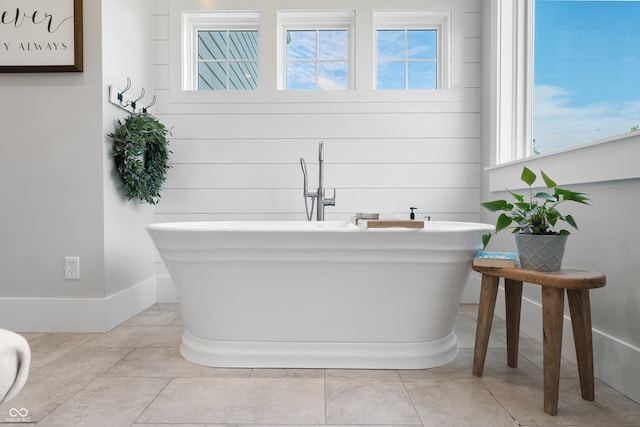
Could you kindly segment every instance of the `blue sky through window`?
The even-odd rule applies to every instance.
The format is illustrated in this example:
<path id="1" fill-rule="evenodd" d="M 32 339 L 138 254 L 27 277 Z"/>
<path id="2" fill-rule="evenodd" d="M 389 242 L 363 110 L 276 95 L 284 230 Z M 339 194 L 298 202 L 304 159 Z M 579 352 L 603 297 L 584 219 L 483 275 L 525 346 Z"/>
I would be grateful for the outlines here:
<path id="1" fill-rule="evenodd" d="M 286 48 L 287 62 L 286 70 L 287 76 L 287 90 L 336 90 L 347 89 L 348 68 L 347 63 L 348 51 L 347 47 L 348 35 L 346 30 L 288 30 L 287 35 L 287 44 Z"/>
<path id="2" fill-rule="evenodd" d="M 433 30 L 376 30 L 376 88 L 382 90 L 437 89 L 437 31 Z"/>
<path id="3" fill-rule="evenodd" d="M 542 153 L 629 132 L 632 127 L 640 125 L 640 10 L 640 1 L 578 1 L 536 0 L 535 18 L 534 101 L 532 134 L 535 150 Z"/>

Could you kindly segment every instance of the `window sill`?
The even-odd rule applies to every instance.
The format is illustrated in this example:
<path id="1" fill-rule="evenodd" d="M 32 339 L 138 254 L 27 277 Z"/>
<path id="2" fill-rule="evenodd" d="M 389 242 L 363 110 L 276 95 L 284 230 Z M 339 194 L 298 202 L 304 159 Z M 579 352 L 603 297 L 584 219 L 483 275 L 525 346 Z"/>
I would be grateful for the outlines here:
<path id="1" fill-rule="evenodd" d="M 478 91 L 463 89 L 415 90 L 401 91 L 364 89 L 359 89 L 322 91 L 304 91 L 268 90 L 260 89 L 249 91 L 207 91 L 185 90 L 169 90 L 169 98 L 171 102 L 193 104 L 218 104 L 241 103 L 249 104 L 298 103 L 312 104 L 322 102 L 352 102 L 357 103 L 384 102 L 401 103 L 414 102 L 418 103 L 443 102 L 460 102 L 471 96 L 478 96 Z"/>
<path id="2" fill-rule="evenodd" d="M 640 178 L 640 167 L 638 163 L 640 156 L 640 132 L 637 131 L 551 153 L 514 161 L 491 167 L 485 169 L 489 174 L 489 191 L 494 192 L 503 191 L 507 189 L 520 189 L 525 186 L 520 179 L 522 168 L 525 165 L 536 173 L 542 169 L 560 185 L 578 184 Z"/>

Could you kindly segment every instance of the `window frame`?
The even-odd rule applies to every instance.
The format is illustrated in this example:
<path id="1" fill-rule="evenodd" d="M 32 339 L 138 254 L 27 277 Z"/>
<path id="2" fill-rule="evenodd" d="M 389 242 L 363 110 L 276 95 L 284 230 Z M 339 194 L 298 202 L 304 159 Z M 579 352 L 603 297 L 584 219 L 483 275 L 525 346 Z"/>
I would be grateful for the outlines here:
<path id="1" fill-rule="evenodd" d="M 287 92 L 327 92 L 328 90 L 317 89 L 313 90 L 303 90 L 287 89 L 287 76 L 286 37 L 287 31 L 324 30 L 347 30 L 347 88 L 335 91 L 342 92 L 355 89 L 355 10 L 282 10 L 277 12 L 277 90 Z"/>
<path id="2" fill-rule="evenodd" d="M 181 85 L 182 90 L 200 92 L 198 88 L 198 31 L 256 31 L 258 36 L 258 46 L 260 38 L 260 12 L 251 10 L 245 11 L 182 11 L 183 44 L 182 71 Z M 258 65 L 258 80 L 260 76 L 260 61 L 258 48 L 258 57 L 256 61 Z M 218 92 L 228 92 L 228 89 Z"/>
<path id="3" fill-rule="evenodd" d="M 437 60 L 437 73 L 436 90 L 445 90 L 451 88 L 451 10 L 373 10 L 373 62 L 372 66 L 373 76 L 373 90 L 377 92 L 386 92 L 391 90 L 377 88 L 377 30 L 435 30 L 437 34 L 436 38 Z M 425 89 L 407 89 L 403 92 L 414 91 L 425 91 Z"/>
<path id="4" fill-rule="evenodd" d="M 278 89 L 278 13 L 282 11 L 302 10 L 303 4 L 294 9 L 289 9 L 292 5 L 285 1 L 268 2 L 257 4 L 240 4 L 232 0 L 218 0 L 213 4 L 203 5 L 200 0 L 183 0 L 168 4 L 169 28 L 170 37 L 156 40 L 155 62 L 157 70 L 168 69 L 167 77 L 160 71 L 157 76 L 158 87 L 167 91 L 170 102 L 199 103 L 214 109 L 223 109 L 222 104 L 227 103 L 226 108 L 235 108 L 235 102 L 242 102 L 259 109 L 261 105 L 275 102 L 309 104 L 316 102 L 359 102 L 363 103 L 378 102 L 460 102 L 465 92 L 464 69 L 468 68 L 460 55 L 454 57 L 450 51 L 463 52 L 465 40 L 462 31 L 447 36 L 450 41 L 445 52 L 448 56 L 446 60 L 449 70 L 456 68 L 452 74 L 455 79 L 446 90 L 374 91 L 373 50 L 373 11 L 379 9 L 433 12 L 440 9 L 427 9 L 421 0 L 399 0 L 393 9 L 365 2 L 358 2 L 354 4 L 326 4 L 317 0 L 311 1 L 305 11 L 337 11 L 352 10 L 355 15 L 353 24 L 351 90 L 286 91 Z M 188 89 L 184 83 L 185 69 L 191 64 L 185 58 L 185 48 L 188 44 L 191 29 L 185 26 L 184 13 L 202 12 L 205 18 L 209 12 L 246 11 L 260 12 L 259 34 L 258 89 L 250 91 L 201 91 Z M 465 16 L 469 11 L 464 2 L 443 3 L 440 7 L 450 15 L 450 27 L 464 24 Z M 479 38 L 480 27 L 468 29 L 475 34 L 473 38 Z M 157 32 L 165 25 L 159 20 Z M 479 82 L 475 81 L 473 88 L 478 89 Z"/>

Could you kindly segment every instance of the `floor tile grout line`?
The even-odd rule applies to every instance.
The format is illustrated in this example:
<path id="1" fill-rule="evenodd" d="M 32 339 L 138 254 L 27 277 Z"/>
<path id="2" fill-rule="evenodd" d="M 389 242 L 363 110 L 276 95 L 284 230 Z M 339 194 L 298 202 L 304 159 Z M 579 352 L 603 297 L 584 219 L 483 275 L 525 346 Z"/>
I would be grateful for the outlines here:
<path id="1" fill-rule="evenodd" d="M 515 416 L 511 413 L 495 395 L 487 388 L 484 382 L 479 379 L 479 382 L 491 397 L 497 404 L 513 421 L 516 425 L 521 427 L 523 425 L 518 422 L 518 421 Z"/>
<path id="2" fill-rule="evenodd" d="M 328 421 L 328 406 L 327 375 L 327 369 L 324 369 L 323 372 L 323 397 L 324 403 L 323 401 L 324 411 L 323 416 L 324 416 L 323 420 L 323 424 L 327 425 Z"/>
<path id="3" fill-rule="evenodd" d="M 89 381 L 82 387 L 77 390 L 62 401 L 60 402 L 38 421 L 35 425 L 39 424 L 57 410 L 73 399 L 82 392 L 97 381 L 103 378 L 106 378 L 104 374 L 118 363 L 120 362 L 135 350 L 133 347 L 132 349 L 110 365 L 110 366 L 100 371 L 94 371 L 89 373 L 94 373 L 95 377 Z M 76 350 L 83 348 L 96 348 L 105 349 L 102 347 L 83 347 L 81 344 L 55 358 L 51 363 L 59 359 L 70 352 Z M 112 347 L 115 348 L 129 348 L 127 347 Z M 42 366 L 47 366 L 48 364 Z"/>
<path id="4" fill-rule="evenodd" d="M 417 408 L 413 397 L 409 391 L 405 382 L 405 378 L 404 380 L 398 371 L 398 375 L 400 378 L 400 380 L 404 390 L 406 392 L 412 407 L 415 413 L 420 421 L 420 426 L 425 427 L 424 421 L 420 413 Z"/>
<path id="5" fill-rule="evenodd" d="M 170 384 L 176 380 L 176 377 L 164 377 L 168 379 L 166 383 L 147 404 L 138 414 L 133 421 L 132 425 L 137 423 L 136 422 L 141 416 L 158 398 Z M 145 378 L 143 377 L 135 377 L 138 378 Z M 170 425 L 172 424 L 168 424 L 166 425 Z"/>
<path id="6" fill-rule="evenodd" d="M 54 362 L 56 362 L 62 357 L 63 357 L 69 353 L 80 348 L 88 341 L 94 338 L 98 334 L 91 334 L 93 336 L 82 342 L 72 347 L 70 347 L 50 361 L 32 370 L 31 368 L 30 375 L 35 373 L 40 370 Z M 31 347 L 32 345 L 27 338 L 27 341 Z M 50 333 L 40 333 L 44 335 L 52 333 Z"/>

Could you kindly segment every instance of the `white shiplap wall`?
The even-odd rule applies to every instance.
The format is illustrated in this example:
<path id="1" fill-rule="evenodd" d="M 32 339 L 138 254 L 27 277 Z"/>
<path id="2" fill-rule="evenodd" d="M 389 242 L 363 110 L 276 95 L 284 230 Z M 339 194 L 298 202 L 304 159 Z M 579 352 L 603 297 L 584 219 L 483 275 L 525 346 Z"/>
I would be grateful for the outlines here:
<path id="1" fill-rule="evenodd" d="M 317 185 L 318 141 L 323 140 L 325 145 L 325 186 L 337 190 L 336 207 L 326 207 L 326 219 L 346 219 L 356 212 L 408 212 L 410 206 L 418 206 L 418 218 L 429 214 L 433 220 L 456 220 L 477 221 L 480 189 L 480 0 L 311 0 L 303 2 L 290 0 L 230 1 L 154 0 L 155 92 L 158 102 L 152 111 L 171 129 L 172 166 L 155 214 L 156 221 L 287 219 L 303 220 L 305 216 L 299 157 L 307 159 L 311 189 Z M 259 10 L 261 14 L 261 34 L 275 34 L 276 10 L 298 8 L 340 8 L 356 10 L 356 89 L 330 93 L 288 93 L 275 91 L 275 59 L 268 60 L 269 52 L 275 52 L 275 40 L 265 37 L 260 40 L 260 90 L 254 94 L 224 95 L 181 92 L 179 87 L 180 11 L 208 7 Z M 418 9 L 451 10 L 451 90 L 411 93 L 377 92 L 358 82 L 371 82 L 371 17 L 374 9 Z M 159 280 L 167 274 L 159 263 Z"/>

